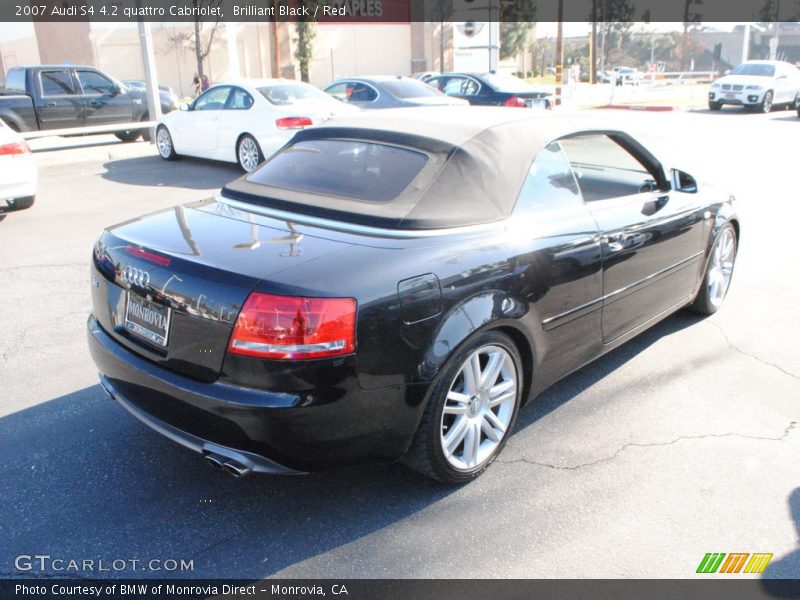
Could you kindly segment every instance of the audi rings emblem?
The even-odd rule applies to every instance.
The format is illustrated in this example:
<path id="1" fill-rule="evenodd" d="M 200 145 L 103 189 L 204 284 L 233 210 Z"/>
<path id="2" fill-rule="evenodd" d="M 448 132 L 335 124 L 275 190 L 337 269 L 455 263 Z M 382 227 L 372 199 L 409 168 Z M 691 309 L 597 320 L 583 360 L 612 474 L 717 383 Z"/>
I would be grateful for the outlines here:
<path id="1" fill-rule="evenodd" d="M 145 287 L 149 285 L 150 280 L 150 276 L 148 272 L 135 268 L 131 266 L 127 266 L 124 271 L 121 278 L 131 286 Z"/>

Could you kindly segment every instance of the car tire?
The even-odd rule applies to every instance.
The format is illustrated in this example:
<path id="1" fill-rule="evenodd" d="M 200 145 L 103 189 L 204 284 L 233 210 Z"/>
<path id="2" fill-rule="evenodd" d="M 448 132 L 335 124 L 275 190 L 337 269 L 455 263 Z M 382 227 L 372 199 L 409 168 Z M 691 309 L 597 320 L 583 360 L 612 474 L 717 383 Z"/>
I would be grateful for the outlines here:
<path id="1" fill-rule="evenodd" d="M 720 111 L 722 107 L 722 104 L 718 102 L 713 102 L 709 101 L 708 104 L 709 110 L 714 111 Z"/>
<path id="2" fill-rule="evenodd" d="M 120 141 L 125 142 L 132 142 L 136 140 L 140 136 L 142 132 L 139 130 L 127 130 L 125 131 L 113 133 Z"/>
<path id="3" fill-rule="evenodd" d="M 27 196 L 13 199 L 8 201 L 9 207 L 14 210 L 20 210 L 27 209 L 33 206 L 35 200 L 35 196 Z"/>
<path id="4" fill-rule="evenodd" d="M 259 145 L 253 136 L 249 134 L 244 134 L 239 139 L 236 146 L 236 155 L 239 166 L 247 173 L 251 172 L 264 161 L 264 157 Z"/>
<path id="5" fill-rule="evenodd" d="M 733 272 L 738 247 L 736 231 L 732 224 L 726 223 L 720 230 L 714 243 L 703 280 L 699 291 L 694 301 L 691 305 L 691 309 L 698 313 L 708 315 L 714 314 L 721 307 L 729 288 Z"/>
<path id="6" fill-rule="evenodd" d="M 773 91 L 767 91 L 758 107 L 759 112 L 765 113 L 769 113 L 772 109 L 773 105 Z"/>
<path id="7" fill-rule="evenodd" d="M 403 462 L 417 472 L 446 484 L 460 484 L 473 480 L 483 473 L 501 452 L 514 427 L 524 388 L 524 374 L 521 357 L 515 344 L 507 335 L 496 331 L 488 331 L 473 337 L 450 357 L 432 384 L 430 396 L 415 438 Z M 478 369 L 477 383 L 473 374 Z M 479 381 L 488 376 L 492 381 Z M 449 451 L 445 449 L 449 442 Z"/>
<path id="8" fill-rule="evenodd" d="M 162 159 L 171 161 L 176 159 L 178 155 L 175 151 L 174 144 L 169 131 L 165 125 L 158 125 L 156 132 L 156 147 Z"/>

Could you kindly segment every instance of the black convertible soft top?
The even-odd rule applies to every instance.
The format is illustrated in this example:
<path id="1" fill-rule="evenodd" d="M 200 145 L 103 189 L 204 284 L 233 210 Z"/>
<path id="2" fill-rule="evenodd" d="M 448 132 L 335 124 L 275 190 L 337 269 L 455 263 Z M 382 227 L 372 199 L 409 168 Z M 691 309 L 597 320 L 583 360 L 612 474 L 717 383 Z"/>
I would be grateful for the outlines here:
<path id="1" fill-rule="evenodd" d="M 570 133 L 597 129 L 589 119 L 529 111 L 523 109 L 468 107 L 437 107 L 433 108 L 409 108 L 374 111 L 355 116 L 331 120 L 328 124 L 299 131 L 288 145 L 315 140 L 351 140 L 390 145 L 423 153 L 428 157 L 423 168 L 396 197 L 382 203 L 328 193 L 309 192 L 259 182 L 259 170 L 236 180 L 223 187 L 222 196 L 294 213 L 391 229 L 437 229 L 489 223 L 507 218 L 510 214 L 533 161 L 541 149 L 551 141 Z"/>

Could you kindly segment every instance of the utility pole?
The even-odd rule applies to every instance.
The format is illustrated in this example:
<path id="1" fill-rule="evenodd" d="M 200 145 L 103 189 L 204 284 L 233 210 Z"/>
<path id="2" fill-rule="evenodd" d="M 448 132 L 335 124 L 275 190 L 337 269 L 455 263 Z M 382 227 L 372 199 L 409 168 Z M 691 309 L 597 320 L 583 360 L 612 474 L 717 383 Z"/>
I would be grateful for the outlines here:
<path id="1" fill-rule="evenodd" d="M 561 104 L 562 87 L 563 79 L 563 20 L 564 0 L 558 0 L 558 21 L 556 47 L 556 63 L 555 67 L 556 73 L 555 103 L 557 106 Z"/>
<path id="2" fill-rule="evenodd" d="M 270 0 L 270 5 L 273 10 L 270 19 L 271 60 L 271 69 L 273 78 L 281 78 L 280 40 L 279 42 L 278 20 L 275 14 L 277 8 L 275 5 L 275 0 Z"/>
<path id="3" fill-rule="evenodd" d="M 142 54 L 148 111 L 148 120 L 153 121 L 158 121 L 161 117 L 161 111 L 159 91 L 157 77 L 155 67 L 155 60 L 151 35 L 150 24 L 140 19 L 138 22 L 138 26 L 140 42 L 140 49 Z M 154 128 L 147 129 L 147 135 L 143 134 L 143 138 L 147 141 L 153 142 L 155 138 L 154 133 Z"/>
<path id="4" fill-rule="evenodd" d="M 750 37 L 750 33 L 751 23 L 747 22 L 744 27 L 743 42 L 742 52 L 742 56 L 741 63 L 747 62 L 749 54 Z"/>
<path id="5" fill-rule="evenodd" d="M 596 83 L 597 79 L 596 56 L 597 24 L 597 0 L 592 0 L 592 12 L 591 19 L 592 23 L 589 46 L 590 58 L 590 72 L 589 74 L 590 84 Z"/>

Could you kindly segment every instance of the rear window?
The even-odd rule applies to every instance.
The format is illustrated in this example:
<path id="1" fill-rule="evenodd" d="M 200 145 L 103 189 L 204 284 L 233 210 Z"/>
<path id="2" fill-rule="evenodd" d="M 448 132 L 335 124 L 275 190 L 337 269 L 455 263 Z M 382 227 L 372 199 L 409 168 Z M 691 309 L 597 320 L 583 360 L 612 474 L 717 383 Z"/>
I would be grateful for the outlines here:
<path id="1" fill-rule="evenodd" d="M 321 139 L 296 142 L 276 155 L 248 178 L 249 182 L 303 192 L 336 196 L 370 202 L 387 202 L 400 195 L 425 165 L 428 157 L 422 153 L 398 147 L 375 143 L 345 140 Z"/>
<path id="2" fill-rule="evenodd" d="M 291 105 L 303 101 L 314 100 L 327 102 L 331 100 L 327 94 L 310 86 L 295 84 L 285 84 L 258 88 L 258 90 L 265 99 L 274 105 Z"/>
<path id="3" fill-rule="evenodd" d="M 442 94 L 430 86 L 417 80 L 398 80 L 383 83 L 383 87 L 391 94 L 397 98 L 402 99 L 435 96 L 441 96 Z"/>
<path id="4" fill-rule="evenodd" d="M 26 94 L 25 75 L 25 69 L 13 68 L 9 70 L 6 76 L 5 88 L 5 92 L 9 94 Z"/>

